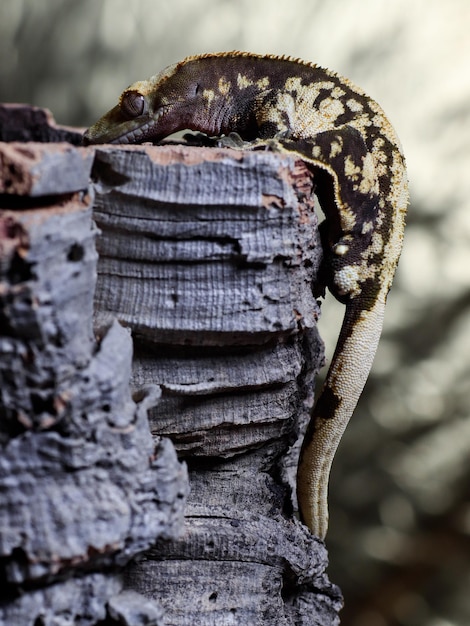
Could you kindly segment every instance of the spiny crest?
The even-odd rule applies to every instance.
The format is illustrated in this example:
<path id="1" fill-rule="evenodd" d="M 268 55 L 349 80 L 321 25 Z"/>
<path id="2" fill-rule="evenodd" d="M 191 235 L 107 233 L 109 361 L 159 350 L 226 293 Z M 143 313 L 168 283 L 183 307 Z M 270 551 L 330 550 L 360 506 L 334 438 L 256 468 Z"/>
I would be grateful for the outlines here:
<path id="1" fill-rule="evenodd" d="M 319 67 L 316 64 L 297 57 L 293 57 L 289 55 L 282 55 L 266 54 L 266 55 L 244 51 L 232 50 L 234 51 L 227 51 L 212 53 L 204 53 L 197 55 L 192 55 L 187 57 L 180 63 L 178 65 L 193 61 L 212 58 L 236 58 L 269 59 L 279 61 L 285 61 L 299 64 L 316 69 Z"/>

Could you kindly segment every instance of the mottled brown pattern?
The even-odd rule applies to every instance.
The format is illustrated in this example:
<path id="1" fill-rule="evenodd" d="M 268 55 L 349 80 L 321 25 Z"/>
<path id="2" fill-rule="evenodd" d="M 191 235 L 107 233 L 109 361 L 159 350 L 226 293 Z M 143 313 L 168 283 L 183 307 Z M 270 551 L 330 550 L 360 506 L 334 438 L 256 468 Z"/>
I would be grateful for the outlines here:
<path id="1" fill-rule="evenodd" d="M 315 534 L 324 537 L 328 526 L 327 491 L 330 469 L 335 451 L 367 379 L 381 332 L 384 307 L 401 250 L 408 195 L 405 165 L 398 138 L 380 106 L 348 80 L 330 71 L 297 59 L 233 52 L 190 57 L 166 69 L 147 80 L 136 82 L 122 93 L 119 104 L 88 130 L 84 137 L 85 143 L 137 143 L 155 141 L 181 129 L 194 129 L 215 136 L 236 132 L 253 147 L 265 143 L 271 148 L 299 156 L 315 170 L 320 181 L 316 192 L 328 220 L 324 242 L 328 286 L 337 299 L 346 304 L 345 315 L 335 353 L 303 444 L 298 474 L 299 507 L 302 518 Z"/>

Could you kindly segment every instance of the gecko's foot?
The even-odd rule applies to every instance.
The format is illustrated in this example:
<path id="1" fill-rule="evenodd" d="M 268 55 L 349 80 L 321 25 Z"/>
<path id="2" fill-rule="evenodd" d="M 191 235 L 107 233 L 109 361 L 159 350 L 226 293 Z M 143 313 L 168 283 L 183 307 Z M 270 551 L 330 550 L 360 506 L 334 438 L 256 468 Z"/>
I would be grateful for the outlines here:
<path id="1" fill-rule="evenodd" d="M 217 138 L 217 143 L 215 144 L 219 147 L 224 147 L 248 150 L 256 150 L 277 151 L 281 151 L 282 147 L 277 138 L 263 139 L 257 139 L 249 141 L 243 140 L 238 133 L 232 132 L 228 135 Z"/>
<path id="2" fill-rule="evenodd" d="M 179 132 L 154 142 L 153 145 L 186 145 L 200 147 L 216 147 L 218 138 L 211 137 L 203 133 L 197 132 L 185 132 L 184 134 Z"/>
<path id="3" fill-rule="evenodd" d="M 193 146 L 215 147 L 241 149 L 246 149 L 250 147 L 250 143 L 243 140 L 238 133 L 233 132 L 227 135 L 212 137 L 199 132 L 197 133 L 186 133 L 181 137 L 185 144 Z"/>
<path id="4" fill-rule="evenodd" d="M 218 136 L 210 136 L 200 132 L 186 132 L 178 137 L 174 136 L 163 140 L 158 143 L 163 144 L 181 144 L 200 147 L 216 147 L 242 149 L 249 149 L 251 145 L 251 142 L 245 142 L 238 133 L 233 132 L 228 135 Z"/>
<path id="5" fill-rule="evenodd" d="M 201 147 L 211 147 L 228 148 L 242 150 L 273 151 L 277 152 L 283 150 L 277 138 L 263 139 L 257 139 L 250 141 L 245 141 L 237 132 L 232 132 L 227 135 L 217 136 L 209 136 L 203 133 L 197 132 L 186 132 L 179 136 L 172 136 L 159 141 L 157 145 L 180 144 Z"/>
<path id="6" fill-rule="evenodd" d="M 249 149 L 251 144 L 243 140 L 239 134 L 235 132 L 232 132 L 227 135 L 216 138 L 216 146 L 224 148 L 245 149 Z"/>
<path id="7" fill-rule="evenodd" d="M 260 139 L 256 140 L 249 145 L 252 150 L 259 150 L 277 152 L 282 152 L 282 146 L 280 142 L 277 138 L 270 138 L 268 139 Z"/>
<path id="8" fill-rule="evenodd" d="M 182 138 L 185 144 L 193 146 L 208 147 L 216 147 L 218 138 L 216 137 L 211 137 L 203 133 L 197 132 L 189 132 L 184 134 Z"/>

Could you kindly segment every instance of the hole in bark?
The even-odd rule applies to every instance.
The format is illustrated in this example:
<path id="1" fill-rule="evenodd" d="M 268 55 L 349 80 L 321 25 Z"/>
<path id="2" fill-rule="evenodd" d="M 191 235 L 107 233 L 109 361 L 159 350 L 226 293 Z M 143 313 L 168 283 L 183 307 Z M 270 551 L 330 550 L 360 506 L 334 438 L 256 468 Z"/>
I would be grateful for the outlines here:
<path id="1" fill-rule="evenodd" d="M 10 188 L 14 183 L 14 179 L 18 179 L 18 174 L 16 168 L 13 164 L 9 164 L 7 169 L 10 176 L 5 177 L 4 181 L 4 185 L 5 189 L 6 189 Z"/>
<path id="2" fill-rule="evenodd" d="M 35 414 L 38 415 L 45 413 L 52 415 L 56 415 L 56 411 L 54 407 L 53 398 L 51 397 L 44 397 L 39 394 L 31 393 L 30 396 L 32 408 Z"/>
<path id="3" fill-rule="evenodd" d="M 115 170 L 112 165 L 101 161 L 95 160 L 92 172 L 92 179 L 100 182 L 100 185 L 113 187 L 123 185 L 130 181 L 131 178 Z"/>
<path id="4" fill-rule="evenodd" d="M 8 281 L 12 284 L 16 284 L 32 279 L 33 275 L 31 269 L 32 265 L 28 263 L 16 252 L 14 253 L 7 275 Z"/>
<path id="5" fill-rule="evenodd" d="M 84 249 L 81 245 L 77 244 L 73 244 L 70 249 L 68 253 L 67 258 L 68 261 L 77 262 L 82 260 L 84 256 Z"/>
<path id="6" fill-rule="evenodd" d="M 33 626 L 45 626 L 44 618 L 42 616 L 38 616 L 35 620 Z"/>
<path id="7" fill-rule="evenodd" d="M 214 602 L 217 600 L 218 594 L 217 592 L 212 592 L 209 597 L 209 601 Z"/>

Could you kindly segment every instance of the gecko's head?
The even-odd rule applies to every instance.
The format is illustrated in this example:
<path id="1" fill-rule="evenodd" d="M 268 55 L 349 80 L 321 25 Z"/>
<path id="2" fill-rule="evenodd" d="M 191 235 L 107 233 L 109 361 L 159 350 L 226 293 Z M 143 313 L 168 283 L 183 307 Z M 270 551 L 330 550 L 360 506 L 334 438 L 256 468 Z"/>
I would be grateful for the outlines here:
<path id="1" fill-rule="evenodd" d="M 137 82 L 128 87 L 120 96 L 119 103 L 85 132 L 83 139 L 84 145 L 107 143 L 142 143 L 148 141 L 155 142 L 179 130 L 188 129 L 203 130 L 209 117 L 206 113 L 211 103 L 203 93 L 198 75 L 196 64 L 182 62 L 171 66 L 147 80 Z"/>

